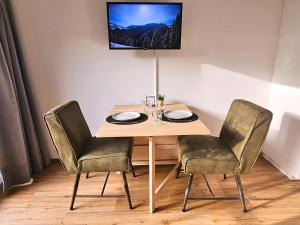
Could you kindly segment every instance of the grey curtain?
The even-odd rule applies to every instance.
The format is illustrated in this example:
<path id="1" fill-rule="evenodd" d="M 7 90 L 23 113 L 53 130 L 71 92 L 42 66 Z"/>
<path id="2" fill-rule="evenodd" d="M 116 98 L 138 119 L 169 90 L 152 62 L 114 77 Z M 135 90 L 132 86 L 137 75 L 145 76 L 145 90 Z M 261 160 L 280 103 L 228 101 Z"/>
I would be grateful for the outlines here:
<path id="1" fill-rule="evenodd" d="M 21 50 L 18 44 L 12 8 L 9 0 L 0 0 L 0 191 L 7 192 L 11 186 L 28 182 L 33 174 L 39 172 L 49 163 L 49 159 L 46 153 L 41 150 L 32 112 L 31 102 L 29 89 L 26 83 L 26 70 L 24 66 Z"/>

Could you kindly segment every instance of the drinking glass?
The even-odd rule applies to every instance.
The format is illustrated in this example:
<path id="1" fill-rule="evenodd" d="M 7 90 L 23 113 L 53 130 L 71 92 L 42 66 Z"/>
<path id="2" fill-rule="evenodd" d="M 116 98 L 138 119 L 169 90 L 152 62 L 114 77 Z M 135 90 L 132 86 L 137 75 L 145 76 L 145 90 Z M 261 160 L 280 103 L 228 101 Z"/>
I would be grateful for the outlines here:
<path id="1" fill-rule="evenodd" d="M 159 102 L 161 103 L 157 104 L 157 111 L 156 109 L 157 113 L 157 121 L 163 122 L 162 118 L 165 111 L 165 106 L 164 102 Z"/>
<path id="2" fill-rule="evenodd" d="M 157 111 L 157 120 L 159 121 L 163 121 L 162 119 L 163 113 L 164 115 L 165 109 L 163 108 L 158 108 Z"/>
<path id="3" fill-rule="evenodd" d="M 156 116 L 156 104 L 151 102 L 148 102 L 149 109 L 150 113 L 152 116 L 153 117 L 155 118 Z"/>
<path id="4" fill-rule="evenodd" d="M 149 113 L 149 104 L 147 100 L 147 95 L 143 93 L 141 96 L 141 101 L 144 107 L 144 111 L 146 115 L 147 114 Z"/>
<path id="5" fill-rule="evenodd" d="M 141 96 L 141 103 L 142 101 L 143 105 L 147 105 L 146 104 L 147 97 L 146 99 L 147 95 L 144 93 L 142 93 Z"/>

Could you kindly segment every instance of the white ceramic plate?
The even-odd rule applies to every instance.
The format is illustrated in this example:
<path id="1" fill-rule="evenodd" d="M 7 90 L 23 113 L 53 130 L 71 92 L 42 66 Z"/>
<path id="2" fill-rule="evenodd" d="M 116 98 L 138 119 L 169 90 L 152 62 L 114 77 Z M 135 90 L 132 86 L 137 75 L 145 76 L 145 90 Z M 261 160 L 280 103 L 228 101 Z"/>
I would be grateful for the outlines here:
<path id="1" fill-rule="evenodd" d="M 119 121 L 128 121 L 132 120 L 137 119 L 141 116 L 141 114 L 137 112 L 119 112 L 121 113 L 117 113 L 113 115 L 112 116 L 113 119 Z"/>
<path id="2" fill-rule="evenodd" d="M 164 114 L 167 118 L 172 119 L 185 119 L 190 118 L 193 114 L 192 112 L 183 110 L 175 110 L 171 111 L 166 111 Z"/>

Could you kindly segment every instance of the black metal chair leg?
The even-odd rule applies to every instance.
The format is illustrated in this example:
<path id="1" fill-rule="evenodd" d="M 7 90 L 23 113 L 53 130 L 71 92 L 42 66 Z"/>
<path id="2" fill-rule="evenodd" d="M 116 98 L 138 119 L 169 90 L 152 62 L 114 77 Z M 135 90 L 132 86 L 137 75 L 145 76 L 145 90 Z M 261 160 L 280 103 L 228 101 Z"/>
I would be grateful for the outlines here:
<path id="1" fill-rule="evenodd" d="M 90 178 L 89 177 L 89 172 L 87 172 L 86 175 L 86 179 Z"/>
<path id="2" fill-rule="evenodd" d="M 243 204 L 243 211 L 246 212 L 247 212 L 247 209 L 245 200 L 243 191 L 242 184 L 240 178 L 241 177 L 237 174 L 235 174 L 235 176 L 237 187 L 239 191 L 240 195 L 240 198 Z"/>
<path id="3" fill-rule="evenodd" d="M 80 175 L 82 174 L 77 174 L 75 180 L 73 191 L 72 199 L 71 201 L 70 210 L 73 210 L 73 206 L 74 206 L 75 199 L 77 192 L 78 187 L 80 179 Z"/>
<path id="4" fill-rule="evenodd" d="M 129 167 L 130 165 L 130 169 L 132 173 L 133 177 L 136 177 L 134 169 L 131 161 L 130 161 L 129 165 L 130 163 Z"/>
<path id="5" fill-rule="evenodd" d="M 226 174 L 224 174 L 224 180 L 228 179 L 227 178 Z"/>
<path id="6" fill-rule="evenodd" d="M 205 175 L 203 173 L 203 176 L 205 180 L 207 186 L 213 198 L 215 198 L 214 193 L 213 193 L 211 188 L 209 184 Z"/>
<path id="7" fill-rule="evenodd" d="M 122 171 L 122 175 L 124 183 L 124 187 L 128 202 L 129 206 L 129 210 L 130 209 L 134 208 L 132 206 L 130 195 L 127 181 L 126 176 L 126 172 L 124 171 Z"/>
<path id="8" fill-rule="evenodd" d="M 108 178 L 110 174 L 110 172 L 108 172 L 104 182 L 103 187 L 101 193 L 101 198 L 103 196 L 105 189 L 108 179 Z"/>
<path id="9" fill-rule="evenodd" d="M 191 187 L 193 178 L 193 174 L 189 174 L 188 181 L 187 180 L 187 185 L 185 193 L 184 201 L 183 203 L 182 212 L 185 212 L 186 210 L 186 206 L 187 202 Z"/>
<path id="10" fill-rule="evenodd" d="M 182 163 L 180 161 L 177 165 L 176 174 L 176 179 L 180 178 L 179 177 L 179 173 L 180 175 Z"/>

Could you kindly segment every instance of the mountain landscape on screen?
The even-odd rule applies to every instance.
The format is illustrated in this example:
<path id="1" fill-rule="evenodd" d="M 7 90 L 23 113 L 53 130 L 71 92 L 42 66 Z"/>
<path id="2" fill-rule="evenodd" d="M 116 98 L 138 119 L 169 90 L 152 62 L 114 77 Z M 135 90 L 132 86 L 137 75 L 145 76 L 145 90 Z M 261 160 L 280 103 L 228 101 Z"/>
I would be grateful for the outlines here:
<path id="1" fill-rule="evenodd" d="M 110 48 L 132 48 L 155 49 L 179 49 L 181 42 L 181 5 L 163 4 L 113 4 L 108 7 L 109 13 L 109 32 Z"/>

